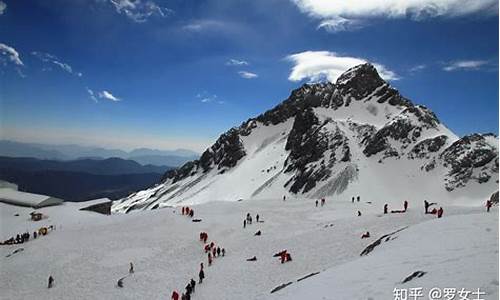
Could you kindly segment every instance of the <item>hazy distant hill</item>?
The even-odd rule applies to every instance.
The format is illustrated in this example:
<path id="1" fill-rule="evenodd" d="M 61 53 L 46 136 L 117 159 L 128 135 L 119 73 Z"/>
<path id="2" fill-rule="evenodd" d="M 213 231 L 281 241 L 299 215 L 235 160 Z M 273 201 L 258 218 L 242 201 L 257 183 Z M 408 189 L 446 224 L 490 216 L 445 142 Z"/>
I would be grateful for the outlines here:
<path id="1" fill-rule="evenodd" d="M 43 160 L 31 158 L 0 157 L 0 170 L 9 169 L 31 172 L 47 170 L 56 171 L 83 172 L 98 175 L 114 175 L 131 174 L 154 173 L 162 174 L 167 170 L 173 169 L 172 167 L 164 166 L 142 165 L 132 160 L 126 160 L 119 158 L 111 158 L 98 160 L 92 159 L 86 159 L 70 161 Z"/>
<path id="2" fill-rule="evenodd" d="M 163 173 L 173 168 L 165 166 L 142 165 L 132 160 L 126 160 L 118 158 L 113 158 L 97 160 L 88 159 L 71 161 L 43 160 L 31 158 L 0 157 L 0 179 L 15 183 L 19 186 L 19 190 L 58 197 L 68 201 L 81 201 L 104 197 L 112 199 L 123 197 L 134 191 L 147 187 L 159 181 Z"/>
<path id="3" fill-rule="evenodd" d="M 116 157 L 124 159 L 132 159 L 144 165 L 151 164 L 159 166 L 163 165 L 176 167 L 181 165 L 188 161 L 198 158 L 199 154 L 190 150 L 183 149 L 171 150 L 159 150 L 143 148 L 136 149 L 129 152 L 117 149 L 107 149 L 99 147 L 94 147 L 75 145 L 54 145 L 31 143 L 23 143 L 4 140 L 0 140 L 0 156 L 17 157 L 30 157 L 40 159 L 65 160 L 73 160 L 85 158 L 91 158 L 96 160 Z"/>

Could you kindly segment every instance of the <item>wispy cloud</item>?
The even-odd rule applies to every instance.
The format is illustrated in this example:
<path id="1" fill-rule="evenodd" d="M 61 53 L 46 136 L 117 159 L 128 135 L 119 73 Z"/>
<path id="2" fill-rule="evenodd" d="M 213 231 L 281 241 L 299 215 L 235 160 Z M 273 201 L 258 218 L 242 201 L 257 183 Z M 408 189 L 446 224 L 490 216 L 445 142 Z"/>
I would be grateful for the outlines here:
<path id="1" fill-rule="evenodd" d="M 94 91 L 87 87 L 86 88 L 87 92 L 92 100 L 97 103 L 98 101 L 94 92 Z"/>
<path id="2" fill-rule="evenodd" d="M 409 71 L 409 72 L 413 73 L 421 71 L 427 68 L 428 67 L 424 64 L 419 64 L 421 65 L 416 65 L 410 68 Z"/>
<path id="3" fill-rule="evenodd" d="M 227 67 L 228 66 L 245 66 L 250 64 L 248 62 L 244 60 L 231 59 L 226 62 Z"/>
<path id="4" fill-rule="evenodd" d="M 208 93 L 207 91 L 203 91 L 203 92 L 197 94 L 196 97 L 200 102 L 205 103 L 211 103 L 224 104 L 225 102 L 221 100 L 219 100 L 217 95 L 215 94 Z"/>
<path id="5" fill-rule="evenodd" d="M 0 1 L 0 15 L 3 15 L 7 7 L 6 3 L 2 1 Z"/>
<path id="6" fill-rule="evenodd" d="M 345 56 L 340 56 L 334 52 L 324 51 L 307 51 L 299 53 L 293 54 L 286 57 L 287 60 L 293 63 L 293 66 L 290 74 L 288 78 L 291 81 L 299 81 L 305 79 L 309 80 L 311 82 L 318 82 L 326 79 L 331 82 L 335 82 L 339 76 L 351 67 L 368 62 L 368 60 L 361 58 Z M 381 77 L 387 80 L 396 80 L 400 79 L 398 75 L 381 64 L 371 62 L 377 69 Z"/>
<path id="7" fill-rule="evenodd" d="M 99 98 L 109 100 L 115 102 L 121 101 L 122 99 L 115 96 L 110 92 L 105 90 L 102 91 L 98 93 L 98 95 Z"/>
<path id="8" fill-rule="evenodd" d="M 147 21 L 150 17 L 155 16 L 159 17 L 164 18 L 168 16 L 173 13 L 173 10 L 165 7 L 162 7 L 153 1 L 147 0 L 148 1 L 138 0 L 109 0 L 114 7 L 117 13 L 123 14 L 133 21 L 138 23 L 142 23 Z"/>
<path id="9" fill-rule="evenodd" d="M 84 75 L 80 72 L 75 72 L 72 67 L 68 64 L 63 62 L 57 57 L 54 55 L 47 53 L 46 53 L 34 51 L 30 53 L 42 61 L 46 63 L 50 63 L 55 65 L 59 67 L 59 68 L 68 73 L 79 77 L 80 77 Z"/>
<path id="10" fill-rule="evenodd" d="M 241 76 L 240 77 L 247 79 L 251 79 L 259 77 L 258 76 L 258 74 L 250 72 L 244 71 L 240 71 L 237 73 Z"/>
<path id="11" fill-rule="evenodd" d="M 459 60 L 461 61 L 456 61 L 446 64 L 443 68 L 444 71 L 448 71 L 448 72 L 452 71 L 465 70 L 477 70 L 489 64 L 490 63 L 486 60 Z"/>
<path id="12" fill-rule="evenodd" d="M 203 19 L 199 20 L 193 20 L 182 27 L 184 30 L 194 32 L 198 32 L 210 30 L 215 31 L 220 31 L 227 30 L 228 28 L 228 24 L 222 21 L 209 19 Z"/>
<path id="13" fill-rule="evenodd" d="M 12 63 L 19 66 L 24 66 L 24 64 L 21 59 L 19 53 L 12 47 L 2 43 L 0 43 L 0 58 L 4 65 L 8 63 Z"/>
<path id="14" fill-rule="evenodd" d="M 326 19 L 321 21 L 317 28 L 320 29 L 324 29 L 329 32 L 349 31 L 358 29 L 364 26 L 364 22 L 360 20 L 356 20 L 348 19 L 340 17 L 334 17 L 336 18 L 332 18 Z"/>
<path id="15" fill-rule="evenodd" d="M 498 0 L 407 0 L 403 1 L 399 0 L 361 0 L 339 1 L 313 0 L 290 0 L 304 13 L 315 19 L 320 20 L 319 28 L 323 28 L 330 31 L 340 31 L 359 28 L 366 24 L 363 22 L 370 18 L 410 18 L 414 20 L 422 20 L 435 17 L 458 17 L 473 14 L 481 14 L 494 15 L 498 14 Z"/>

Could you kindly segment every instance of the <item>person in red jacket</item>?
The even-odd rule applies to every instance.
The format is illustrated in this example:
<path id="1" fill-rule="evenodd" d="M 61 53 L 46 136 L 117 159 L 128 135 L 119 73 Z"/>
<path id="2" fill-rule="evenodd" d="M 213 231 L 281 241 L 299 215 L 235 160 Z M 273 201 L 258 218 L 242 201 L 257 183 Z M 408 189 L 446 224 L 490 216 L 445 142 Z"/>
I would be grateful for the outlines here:
<path id="1" fill-rule="evenodd" d="M 171 297 L 172 300 L 178 300 L 179 298 L 179 296 L 178 292 L 174 290 Z"/>
<path id="2" fill-rule="evenodd" d="M 491 200 L 487 200 L 486 203 L 487 212 L 490 212 L 490 210 L 492 206 L 492 202 Z"/>
<path id="3" fill-rule="evenodd" d="M 408 201 L 405 200 L 404 203 L 404 210 L 406 213 L 408 206 Z"/>
<path id="4" fill-rule="evenodd" d="M 437 212 L 437 217 L 440 218 L 442 217 L 443 213 L 443 209 L 444 208 L 440 207 Z"/>
<path id="5" fill-rule="evenodd" d="M 215 258 L 216 256 L 216 247 L 213 247 L 212 250 L 212 257 Z"/>

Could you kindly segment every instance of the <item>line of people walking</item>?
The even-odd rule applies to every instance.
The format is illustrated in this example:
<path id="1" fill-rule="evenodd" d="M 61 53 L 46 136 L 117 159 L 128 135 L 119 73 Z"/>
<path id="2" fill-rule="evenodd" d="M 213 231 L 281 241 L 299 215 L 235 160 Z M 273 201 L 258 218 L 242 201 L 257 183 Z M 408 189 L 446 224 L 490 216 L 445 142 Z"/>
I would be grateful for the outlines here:
<path id="1" fill-rule="evenodd" d="M 44 235 L 48 235 L 49 231 L 55 230 L 55 226 L 51 225 L 47 227 L 43 227 L 39 228 L 36 232 L 35 230 L 32 235 L 28 232 L 21 233 L 16 235 L 16 238 L 12 237 L 2 242 L 0 242 L 0 245 L 7 245 L 22 244 L 29 241 L 32 236 L 34 240 L 35 239 L 40 236 Z"/>

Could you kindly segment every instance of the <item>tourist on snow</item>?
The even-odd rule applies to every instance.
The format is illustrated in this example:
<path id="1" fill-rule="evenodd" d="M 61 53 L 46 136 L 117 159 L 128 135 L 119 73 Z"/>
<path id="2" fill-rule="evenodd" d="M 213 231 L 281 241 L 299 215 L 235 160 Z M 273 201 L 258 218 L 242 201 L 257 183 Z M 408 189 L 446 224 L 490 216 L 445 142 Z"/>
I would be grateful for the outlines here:
<path id="1" fill-rule="evenodd" d="M 171 297 L 172 300 L 179 300 L 179 296 L 178 292 L 174 290 Z"/>
<path id="2" fill-rule="evenodd" d="M 226 253 L 225 248 L 222 248 L 221 253 L 222 251 L 222 255 L 224 258 L 225 255 L 225 251 Z"/>
<path id="3" fill-rule="evenodd" d="M 221 251 L 220 247 L 217 247 L 216 253 L 217 251 L 217 256 L 220 256 Z"/>
<path id="4" fill-rule="evenodd" d="M 357 213 L 358 217 L 362 215 L 360 211 L 358 209 Z"/>
<path id="5" fill-rule="evenodd" d="M 321 206 L 324 206 L 325 202 L 325 200 L 323 197 L 321 200 Z"/>
<path id="6" fill-rule="evenodd" d="M 490 212 L 490 210 L 492 206 L 492 202 L 491 200 L 487 200 L 486 203 L 487 212 Z"/>
<path id="7" fill-rule="evenodd" d="M 287 254 L 286 250 L 282 252 L 281 253 L 280 257 L 281 263 L 284 263 L 286 259 L 286 254 Z"/>
<path id="8" fill-rule="evenodd" d="M 251 224 L 252 224 L 252 218 L 250 215 L 249 218 L 248 223 Z"/>
<path id="9" fill-rule="evenodd" d="M 251 257 L 253 258 L 248 258 L 247 261 L 256 261 L 257 260 L 256 256 Z"/>
<path id="10" fill-rule="evenodd" d="M 318 207 L 318 200 L 315 201 L 315 206 Z"/>
<path id="11" fill-rule="evenodd" d="M 190 281 L 185 288 L 186 289 L 186 293 L 184 294 L 188 295 L 186 294 L 191 294 L 192 290 Z"/>
<path id="12" fill-rule="evenodd" d="M 256 222 L 259 223 L 259 214 L 257 214 L 256 217 Z"/>
<path id="13" fill-rule="evenodd" d="M 195 288 L 196 284 L 195 280 L 192 278 L 190 281 L 191 289 L 193 294 L 195 292 Z"/>
<path id="14" fill-rule="evenodd" d="M 360 196 L 357 196 L 357 202 L 360 202 Z"/>
<path id="15" fill-rule="evenodd" d="M 246 218 L 243 223 L 243 228 L 246 228 Z"/>
<path id="16" fill-rule="evenodd" d="M 192 218 L 194 215 L 194 211 L 192 208 L 189 213 L 189 216 Z"/>
<path id="17" fill-rule="evenodd" d="M 292 261 L 291 254 L 290 253 L 286 253 L 286 259 L 287 263 L 288 261 Z"/>
<path id="18" fill-rule="evenodd" d="M 53 286 L 54 278 L 50 275 L 48 279 L 48 288 L 51 288 Z"/>
<path id="19" fill-rule="evenodd" d="M 200 284 L 202 283 L 205 276 L 204 273 L 203 268 L 201 268 L 199 272 L 199 284 Z"/>
<path id="20" fill-rule="evenodd" d="M 352 203 L 354 203 L 355 199 L 355 197 L 352 197 Z"/>
<path id="21" fill-rule="evenodd" d="M 208 265 L 211 266 L 212 262 L 212 257 L 210 251 L 208 254 Z"/>
<path id="22" fill-rule="evenodd" d="M 384 206 L 384 214 L 387 214 L 388 212 L 388 206 L 387 202 Z"/>
<path id="23" fill-rule="evenodd" d="M 216 247 L 212 248 L 212 257 L 215 258 L 216 256 L 216 248 L 214 248 Z"/>
<path id="24" fill-rule="evenodd" d="M 440 207 L 437 212 L 437 217 L 440 218 L 442 217 L 443 213 L 444 212 L 442 207 Z"/>
<path id="25" fill-rule="evenodd" d="M 125 278 L 120 278 L 117 283 L 117 286 L 121 288 L 123 287 L 123 279 Z"/>
<path id="26" fill-rule="evenodd" d="M 258 231 L 253 235 L 257 236 L 260 236 L 261 235 L 261 231 L 260 230 Z"/>
<path id="27" fill-rule="evenodd" d="M 134 267 L 132 262 L 130 262 L 129 273 L 130 274 L 134 273 Z"/>
<path id="28" fill-rule="evenodd" d="M 404 212 L 406 212 L 408 207 L 408 201 L 405 200 L 404 203 Z"/>
<path id="29" fill-rule="evenodd" d="M 283 201 L 286 201 L 286 196 L 284 195 L 283 197 Z"/>
<path id="30" fill-rule="evenodd" d="M 363 234 L 361 238 L 364 239 L 365 238 L 369 238 L 370 236 L 370 234 L 367 230 L 367 232 Z"/>
<path id="31" fill-rule="evenodd" d="M 182 207 L 182 215 L 186 214 L 185 213 L 185 207 Z"/>

